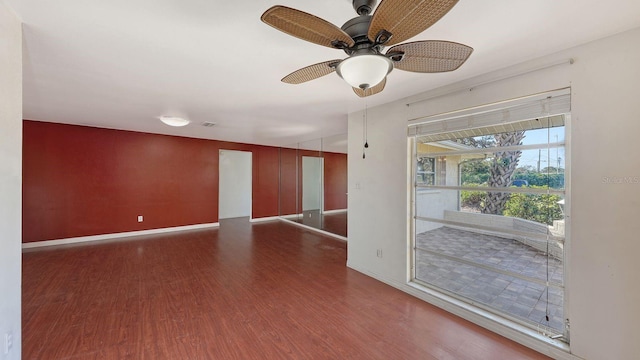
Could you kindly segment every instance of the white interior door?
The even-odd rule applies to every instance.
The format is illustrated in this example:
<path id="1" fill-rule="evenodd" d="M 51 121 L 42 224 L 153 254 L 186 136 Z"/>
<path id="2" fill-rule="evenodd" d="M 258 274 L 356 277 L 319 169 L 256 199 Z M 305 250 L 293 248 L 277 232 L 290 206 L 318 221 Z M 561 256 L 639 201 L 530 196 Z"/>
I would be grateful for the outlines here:
<path id="1" fill-rule="evenodd" d="M 252 181 L 252 152 L 225 150 L 219 150 L 219 219 L 242 217 L 251 217 Z"/>

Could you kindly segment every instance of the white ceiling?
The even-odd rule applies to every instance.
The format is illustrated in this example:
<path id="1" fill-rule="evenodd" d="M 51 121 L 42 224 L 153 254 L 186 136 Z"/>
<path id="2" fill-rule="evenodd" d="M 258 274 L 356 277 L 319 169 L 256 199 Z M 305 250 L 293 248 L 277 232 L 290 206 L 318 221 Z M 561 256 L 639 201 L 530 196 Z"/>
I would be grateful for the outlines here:
<path id="1" fill-rule="evenodd" d="M 260 15 L 274 4 L 284 5 L 314 14 L 339 26 L 356 15 L 349 0 L 108 0 L 0 0 L 14 9 L 24 23 L 24 118 L 29 119 L 278 146 L 344 133 L 347 129 L 347 113 L 364 108 L 364 102 L 335 73 L 298 86 L 280 83 L 282 77 L 302 67 L 328 60 L 347 57 L 343 52 L 308 43 L 275 30 L 260 21 Z M 640 26 L 640 0 L 461 0 L 442 20 L 411 40 L 448 40 L 467 44 L 475 49 L 469 60 L 455 72 L 439 74 L 417 74 L 396 70 L 390 73 L 385 91 L 367 99 L 368 106 L 382 104 Z M 193 123 L 183 128 L 170 128 L 156 119 L 160 115 L 187 116 Z M 218 125 L 211 128 L 200 126 L 205 120 Z"/>

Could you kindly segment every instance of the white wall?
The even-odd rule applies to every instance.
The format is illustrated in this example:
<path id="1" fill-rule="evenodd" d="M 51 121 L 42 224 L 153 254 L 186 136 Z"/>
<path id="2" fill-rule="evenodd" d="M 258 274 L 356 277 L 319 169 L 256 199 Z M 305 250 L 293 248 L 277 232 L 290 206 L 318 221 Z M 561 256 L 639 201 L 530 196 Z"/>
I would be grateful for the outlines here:
<path id="1" fill-rule="evenodd" d="M 20 21 L 4 4 L 0 3 L 0 324 L 0 359 L 20 359 L 21 355 L 21 205 L 22 163 L 22 33 Z M 13 346 L 8 355 L 4 353 L 5 333 L 12 333 Z"/>
<path id="2" fill-rule="evenodd" d="M 571 144 L 570 215 L 569 246 L 567 250 L 567 291 L 568 312 L 571 323 L 571 353 L 586 359 L 633 359 L 640 355 L 640 343 L 637 339 L 637 329 L 640 322 L 640 282 L 636 279 L 640 271 L 640 220 L 640 183 L 610 183 L 623 177 L 640 178 L 640 140 L 640 100 L 640 28 L 631 31 L 453 85 L 369 110 L 369 148 L 366 160 L 361 158 L 361 114 L 355 113 L 349 115 L 349 220 L 348 265 L 413 294 L 418 294 L 407 285 L 409 256 L 407 214 L 409 201 L 407 180 L 402 174 L 407 174 L 407 119 L 445 112 L 570 86 L 572 90 L 572 119 L 568 140 Z M 497 325 L 486 326 L 546 353 L 562 357 L 554 348 L 527 338 Z M 559 65 L 536 71 L 527 71 L 570 58 L 576 60 L 573 65 Z M 446 305 L 433 297 L 418 295 L 442 306 Z M 407 106 L 406 104 L 432 96 L 437 97 Z M 383 258 L 376 257 L 376 249 L 383 249 Z M 453 91 L 483 83 L 471 90 Z M 526 74 L 505 79 L 509 75 L 526 72 Z M 478 322 L 480 318 L 467 315 L 472 320 Z M 502 80 L 486 84 L 492 78 Z"/>
<path id="3" fill-rule="evenodd" d="M 251 217 L 252 183 L 252 153 L 243 151 L 219 150 L 219 219 L 242 217 Z"/>

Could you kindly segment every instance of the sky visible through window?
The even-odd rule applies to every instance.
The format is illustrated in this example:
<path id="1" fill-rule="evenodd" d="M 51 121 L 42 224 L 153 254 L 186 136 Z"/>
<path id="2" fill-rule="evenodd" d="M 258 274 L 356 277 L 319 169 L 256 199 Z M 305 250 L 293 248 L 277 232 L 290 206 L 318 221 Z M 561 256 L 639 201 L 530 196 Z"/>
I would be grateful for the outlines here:
<path id="1" fill-rule="evenodd" d="M 540 170 L 550 166 L 554 168 L 558 167 L 564 169 L 565 167 L 565 150 L 563 146 L 562 148 L 556 148 L 536 150 L 529 150 L 523 151 L 519 163 L 519 167 L 531 166 L 535 169 L 538 169 L 538 161 L 540 161 Z M 523 145 L 538 144 L 543 144 L 559 142 L 564 142 L 565 126 L 546 129 L 527 130 L 523 141 Z"/>
<path id="2" fill-rule="evenodd" d="M 522 142 L 523 145 L 540 145 L 541 149 L 523 150 L 520 158 L 518 167 L 530 167 L 534 170 L 538 170 L 538 161 L 540 170 L 544 169 L 548 167 L 565 169 L 565 151 L 564 147 L 560 147 L 547 149 L 546 147 L 548 143 L 565 142 L 565 126 L 560 127 L 530 130 L 526 131 L 525 136 Z M 475 137 L 478 140 L 482 137 Z"/>

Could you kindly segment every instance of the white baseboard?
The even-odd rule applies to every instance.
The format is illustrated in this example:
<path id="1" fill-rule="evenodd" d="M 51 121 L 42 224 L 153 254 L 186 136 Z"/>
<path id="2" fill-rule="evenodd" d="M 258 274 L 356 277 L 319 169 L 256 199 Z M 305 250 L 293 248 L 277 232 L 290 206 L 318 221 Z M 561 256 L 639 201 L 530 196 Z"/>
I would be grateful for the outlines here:
<path id="1" fill-rule="evenodd" d="M 254 218 L 250 219 L 250 221 L 251 223 L 262 222 L 272 221 L 279 220 L 279 217 L 277 216 L 274 216 L 270 217 Z"/>
<path id="2" fill-rule="evenodd" d="M 22 249 L 26 249 L 42 247 L 55 246 L 96 241 L 109 240 L 135 236 L 159 234 L 164 233 L 183 231 L 219 227 L 219 223 L 207 223 L 205 224 L 200 224 L 174 227 L 154 229 L 126 232 L 106 234 L 87 236 L 50 240 L 24 243 L 22 245 Z"/>
<path id="3" fill-rule="evenodd" d="M 402 283 L 385 278 L 377 274 L 354 265 L 347 260 L 347 267 L 362 273 L 444 310 L 509 339 L 555 359 L 566 360 L 584 360 L 570 353 L 570 347 L 561 341 L 550 339 L 529 328 L 502 318 L 486 311 L 476 308 L 456 299 L 421 286 L 408 283 Z"/>
<path id="4" fill-rule="evenodd" d="M 330 214 L 343 213 L 348 211 L 348 209 L 338 209 L 334 210 L 327 210 L 323 211 L 323 214 Z"/>
<path id="5" fill-rule="evenodd" d="M 285 217 L 280 217 L 279 220 L 283 221 L 290 224 L 300 227 L 329 236 L 346 242 L 348 239 L 345 237 L 332 233 L 319 229 L 293 221 L 290 220 Z"/>

